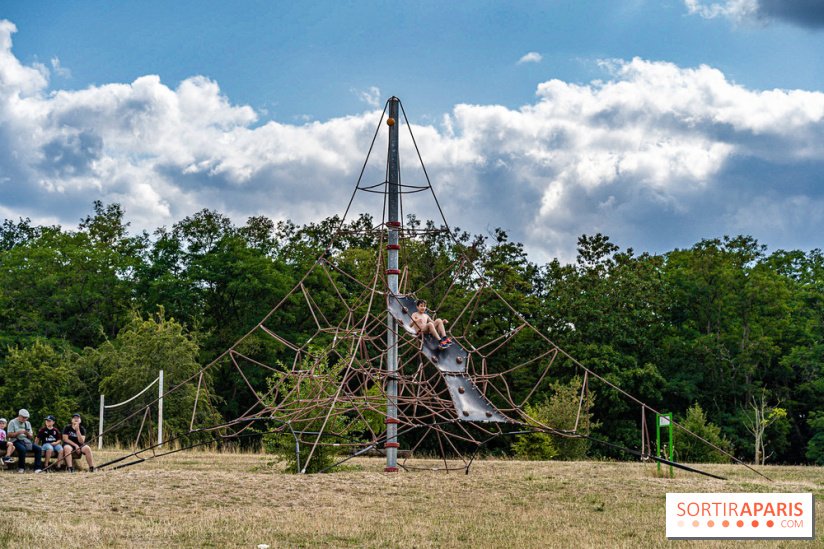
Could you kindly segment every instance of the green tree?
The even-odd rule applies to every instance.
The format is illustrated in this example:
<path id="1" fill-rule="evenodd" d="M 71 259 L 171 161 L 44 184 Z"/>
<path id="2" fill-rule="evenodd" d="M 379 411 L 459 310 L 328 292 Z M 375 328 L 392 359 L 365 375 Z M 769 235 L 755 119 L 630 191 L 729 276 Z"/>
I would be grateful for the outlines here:
<path id="1" fill-rule="evenodd" d="M 791 428 L 787 446 L 789 451 L 781 455 L 781 459 L 796 463 L 806 459 L 818 459 L 805 454 L 818 443 L 819 423 L 812 418 L 820 413 L 822 400 L 824 396 L 824 255 L 818 248 L 809 252 L 778 250 L 767 259 L 774 270 L 789 281 L 791 292 L 787 302 L 792 315 L 792 320 L 783 332 L 787 342 L 780 361 L 780 368 L 772 390 L 786 405 L 788 420 Z"/>
<path id="2" fill-rule="evenodd" d="M 659 371 L 662 355 L 659 342 L 665 331 L 661 321 L 669 306 L 669 297 L 661 276 L 663 257 L 644 254 L 636 256 L 631 248 L 623 252 L 604 235 L 598 234 L 592 237 L 585 235 L 579 238 L 576 264 L 563 266 L 555 260 L 543 269 L 540 285 L 541 307 L 536 319 L 536 326 L 579 362 L 618 388 L 651 405 L 661 402 L 665 382 Z M 636 444 L 638 433 L 638 409 L 620 392 L 590 376 L 589 385 L 596 398 L 594 412 L 602 424 L 602 434 L 607 440 L 630 447 Z M 553 370 L 555 379 L 566 382 L 583 372 L 572 360 L 558 361 Z M 604 447 L 596 451 L 616 458 L 622 455 Z"/>
<path id="3" fill-rule="evenodd" d="M 793 263 L 785 256 L 767 257 L 765 247 L 748 235 L 702 241 L 688 250 L 676 250 L 668 254 L 665 270 L 666 279 L 673 293 L 673 305 L 669 312 L 670 333 L 664 344 L 667 359 L 661 368 L 669 385 L 667 389 L 672 407 L 677 408 L 696 401 L 700 403 L 710 419 L 719 424 L 740 452 L 747 451 L 753 443 L 744 423 L 741 410 L 748 407 L 752 396 L 765 389 L 792 404 L 794 417 L 804 417 L 807 411 L 792 403 L 790 394 L 796 390 L 793 378 L 797 376 L 782 358 L 804 339 L 804 305 L 798 300 L 798 285 L 789 275 L 788 265 Z M 789 449 L 785 434 L 776 432 L 773 441 L 780 460 L 785 458 L 783 452 Z M 774 425 L 773 429 L 785 430 L 790 424 L 785 420 Z"/>
<path id="4" fill-rule="evenodd" d="M 677 459 L 684 462 L 701 463 L 729 463 L 730 458 L 707 444 L 675 426 L 674 431 L 674 446 Z M 730 441 L 723 436 L 720 427 L 708 421 L 705 413 L 697 401 L 687 411 L 685 416 L 677 419 L 677 423 L 714 446 L 728 453 L 732 453 L 733 449 Z"/>
<path id="5" fill-rule="evenodd" d="M 812 411 L 807 421 L 814 434 L 810 439 L 806 449 L 806 457 L 814 463 L 818 465 L 824 465 L 824 413 L 817 411 Z"/>
<path id="6" fill-rule="evenodd" d="M 268 391 L 257 396 L 268 399 L 266 404 L 296 417 L 288 422 L 289 430 L 282 424 L 273 422 L 272 429 L 277 431 L 263 434 L 264 450 L 277 456 L 277 461 L 286 461 L 286 473 L 316 473 L 330 467 L 344 448 L 341 444 L 353 440 L 370 440 L 370 433 L 375 433 L 383 428 L 383 416 L 365 407 L 359 407 L 357 400 L 338 401 L 334 406 L 321 403 L 330 397 L 337 391 L 350 357 L 342 357 L 330 364 L 329 350 L 312 347 L 309 352 L 316 357 L 310 376 L 300 378 L 288 372 L 281 362 L 276 366 L 280 369 L 267 378 Z M 321 428 L 324 434 L 320 436 L 319 443 L 312 452 L 310 444 L 302 444 L 300 457 L 296 452 L 295 436 L 314 443 Z M 377 398 L 381 389 L 374 385 L 363 394 L 364 402 Z"/>
<path id="7" fill-rule="evenodd" d="M 164 438 L 169 438 L 189 432 L 198 384 L 194 377 L 201 368 L 197 361 L 199 349 L 195 337 L 173 319 L 167 319 L 162 308 L 157 314 L 144 318 L 136 313 L 132 313 L 128 322 L 114 340 L 108 340 L 98 347 L 86 349 L 83 358 L 87 365 L 99 373 L 100 379 L 99 388 L 110 403 L 124 401 L 141 391 L 158 377 L 160 369 L 164 371 L 165 391 L 174 388 L 185 381 L 191 381 L 164 397 Z M 220 422 L 219 418 L 212 417 L 207 399 L 215 400 L 209 371 L 204 373 L 194 424 L 195 428 L 214 425 Z M 143 416 L 138 414 L 134 419 L 126 423 L 113 434 L 121 440 L 131 442 L 137 433 Z M 152 407 L 152 421 L 156 421 L 156 409 Z M 147 397 L 150 403 L 155 397 Z"/>
<path id="8" fill-rule="evenodd" d="M 748 407 L 742 410 L 743 423 L 749 433 L 753 435 L 754 463 L 758 465 L 764 465 L 766 461 L 773 454 L 766 454 L 766 434 L 769 427 L 774 424 L 782 425 L 786 423 L 787 411 L 779 407 L 780 401 L 775 405 L 768 405 L 767 391 L 763 389 L 758 396 L 752 395 Z"/>
<path id="9" fill-rule="evenodd" d="M 129 237 L 126 231 L 128 224 L 123 222 L 123 210 L 116 204 L 106 207 L 99 202 L 94 203 L 95 214 L 82 220 L 78 232 L 64 232 L 58 227 L 41 228 L 32 232 L 33 236 L 0 253 L 2 272 L 0 279 L 0 329 L 11 342 L 28 335 L 51 339 L 65 339 L 75 347 L 95 346 L 106 336 L 113 337 L 118 331 L 130 308 L 136 267 L 141 263 L 145 242 L 144 237 Z"/>
<path id="10" fill-rule="evenodd" d="M 0 403 L 2 403 L 2 414 L 6 417 L 16 417 L 19 408 L 27 408 L 31 414 L 30 420 L 36 431 L 42 424 L 47 415 L 54 415 L 57 419 L 57 425 L 68 424 L 72 414 L 81 411 L 79 407 L 82 395 L 88 391 L 80 373 L 76 355 L 64 346 L 54 347 L 46 342 L 37 340 L 28 347 L 9 349 L 5 362 L 0 368 L 0 378 L 4 382 L 0 387 Z M 85 417 L 87 422 L 92 418 Z"/>
<path id="11" fill-rule="evenodd" d="M 591 429 L 599 428 L 599 424 L 593 421 L 592 407 L 595 399 L 591 396 L 585 399 L 581 399 L 583 380 L 579 376 L 566 385 L 558 382 L 552 384 L 550 394 L 544 396 L 543 400 L 533 405 L 526 405 L 524 412 L 535 421 L 537 426 L 541 424 L 560 431 L 575 432 L 585 432 L 587 425 Z M 585 458 L 589 444 L 588 439 L 543 433 L 520 434 L 513 447 L 516 456 L 522 459 L 545 460 L 556 458 L 563 460 L 581 460 Z"/>

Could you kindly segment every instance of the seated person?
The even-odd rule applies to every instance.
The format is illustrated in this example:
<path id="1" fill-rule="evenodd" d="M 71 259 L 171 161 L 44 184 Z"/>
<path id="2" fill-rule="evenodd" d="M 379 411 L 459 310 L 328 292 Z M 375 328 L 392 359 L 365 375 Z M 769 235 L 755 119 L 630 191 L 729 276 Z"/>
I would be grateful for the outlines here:
<path id="1" fill-rule="evenodd" d="M 56 452 L 57 463 L 59 464 L 63 457 L 63 448 L 60 442 L 62 441 L 61 433 L 54 426 L 55 420 L 54 416 L 50 415 L 46 417 L 45 424 L 37 433 L 36 438 L 41 445 L 42 449 L 45 453 L 44 460 L 44 468 L 48 468 L 52 454 Z"/>
<path id="2" fill-rule="evenodd" d="M 31 424 L 28 420 L 30 414 L 26 409 L 20 409 L 16 418 L 12 419 L 9 423 L 7 435 L 13 444 L 17 452 L 18 458 L 18 473 L 24 473 L 26 455 L 30 452 L 34 452 L 34 461 L 35 473 L 41 472 L 41 459 L 42 451 L 40 447 L 32 441 L 33 436 Z"/>
<path id="3" fill-rule="evenodd" d="M 84 454 L 88 464 L 90 472 L 94 472 L 94 464 L 91 449 L 85 442 L 86 434 L 85 428 L 81 426 L 82 419 L 79 413 L 75 413 L 72 417 L 72 423 L 64 427 L 62 434 L 64 445 L 63 454 L 69 472 L 74 473 L 73 462 L 73 457 L 79 458 Z"/>
<path id="4" fill-rule="evenodd" d="M 15 450 L 14 445 L 9 443 L 6 432 L 7 420 L 4 418 L 0 418 L 0 455 L 2 455 L 2 463 L 6 464 L 14 461 L 11 456 Z"/>
<path id="5" fill-rule="evenodd" d="M 448 347 L 453 343 L 450 337 L 446 335 L 444 324 L 449 321 L 442 319 L 433 320 L 426 312 L 426 301 L 421 299 L 416 302 L 417 311 L 411 314 L 412 321 L 409 326 L 415 328 L 419 336 L 428 333 L 439 340 L 439 348 L 444 349 Z"/>

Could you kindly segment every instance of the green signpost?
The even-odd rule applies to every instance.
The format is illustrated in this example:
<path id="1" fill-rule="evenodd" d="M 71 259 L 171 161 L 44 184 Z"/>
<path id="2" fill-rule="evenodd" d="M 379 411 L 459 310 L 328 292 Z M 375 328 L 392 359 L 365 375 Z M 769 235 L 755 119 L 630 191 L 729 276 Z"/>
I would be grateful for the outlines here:
<path id="1" fill-rule="evenodd" d="M 658 456 L 673 461 L 674 459 L 674 445 L 672 419 L 672 413 L 668 413 L 666 414 L 658 414 L 658 421 L 656 421 L 657 453 Z M 662 428 L 663 426 L 668 433 L 668 439 L 664 447 L 663 457 L 662 455 L 661 434 Z M 670 476 L 674 477 L 674 470 L 672 465 L 670 465 Z M 658 462 L 658 470 L 660 473 L 662 463 Z"/>

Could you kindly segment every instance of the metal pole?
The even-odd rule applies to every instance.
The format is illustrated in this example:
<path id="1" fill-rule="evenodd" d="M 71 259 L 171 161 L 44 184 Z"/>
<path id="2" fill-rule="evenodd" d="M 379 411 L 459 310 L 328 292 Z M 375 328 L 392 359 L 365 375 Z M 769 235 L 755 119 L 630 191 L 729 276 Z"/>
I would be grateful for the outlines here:
<path id="1" fill-rule="evenodd" d="M 398 259 L 400 222 L 399 213 L 399 164 L 398 129 L 399 99 L 393 96 L 389 101 L 389 118 L 387 122 L 389 126 L 388 181 L 388 198 L 387 281 L 389 290 L 393 295 L 398 293 L 399 265 Z M 394 317 L 387 312 L 387 372 L 388 376 L 387 389 L 388 400 L 387 405 L 386 431 L 387 435 L 385 447 L 387 458 L 385 472 L 397 472 L 397 450 L 399 445 L 397 441 L 397 404 L 398 388 L 396 374 L 398 367 L 397 328 Z"/>
<path id="2" fill-rule="evenodd" d="M 98 450 L 102 449 L 103 441 L 102 437 L 104 421 L 105 395 L 101 394 L 100 399 L 99 425 L 98 438 Z"/>
<path id="3" fill-rule="evenodd" d="M 673 430 L 672 413 L 667 414 L 669 421 L 669 437 L 670 453 L 669 460 L 672 461 L 674 460 L 674 447 Z M 674 475 L 674 469 L 672 465 L 670 465 L 670 476 L 673 477 Z"/>
<path id="4" fill-rule="evenodd" d="M 656 456 L 659 457 L 661 456 L 661 436 L 660 432 L 661 420 L 662 415 L 658 414 L 656 416 L 656 433 L 657 443 Z M 660 474 L 661 468 L 661 462 L 657 460 L 657 469 Z"/>
<path id="5" fill-rule="evenodd" d="M 164 374 L 163 370 L 159 370 L 159 391 L 158 414 L 158 443 L 159 447 L 162 447 L 163 441 L 163 405 L 164 383 Z"/>

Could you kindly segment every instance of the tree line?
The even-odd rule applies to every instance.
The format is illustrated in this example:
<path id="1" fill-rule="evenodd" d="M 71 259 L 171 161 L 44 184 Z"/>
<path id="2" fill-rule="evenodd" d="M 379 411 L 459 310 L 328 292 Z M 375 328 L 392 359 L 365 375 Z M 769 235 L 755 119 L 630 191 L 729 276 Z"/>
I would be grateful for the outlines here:
<path id="1" fill-rule="evenodd" d="M 491 284 L 529 322 L 577 360 L 638 399 L 704 433 L 740 459 L 785 463 L 824 463 L 824 256 L 820 250 L 771 252 L 751 236 L 717 237 L 659 255 L 622 250 L 602 234 L 579 237 L 575 262 L 538 265 L 500 228 L 485 236 L 458 231 L 456 242 L 431 222 L 408 217 L 406 226 L 431 229 L 410 243 L 410 276 L 420 281 L 431 280 L 462 253 L 468 254 Z M 337 216 L 303 226 L 254 216 L 240 226 L 218 211 L 204 210 L 152 233 L 131 234 L 121 205 L 96 203 L 75 229 L 33 225 L 28 219 L 6 220 L 0 228 L 0 411 L 8 417 L 21 407 L 29 408 L 36 423 L 49 414 L 69 416 L 75 411 L 94 419 L 101 392 L 113 401 L 133 395 L 164 369 L 170 386 L 184 381 L 246 334 L 309 270 L 342 221 Z M 611 391 L 598 390 L 591 413 L 601 438 L 630 447 L 639 446 L 639 409 Z M 357 277 L 374 254 L 379 238 L 369 230 L 374 220 L 364 215 L 347 223 L 329 253 L 341 270 Z M 205 381 L 217 408 L 198 410 L 198 422 L 234 418 L 251 404 L 237 389 L 246 383 L 229 366 L 212 371 Z M 194 392 L 187 390 L 164 411 L 171 432 L 188 429 Z M 551 372 L 534 399 L 547 402 L 582 372 L 562 368 Z M 513 319 L 504 309 L 487 311 L 478 317 L 475 333 L 506 331 Z M 514 356 L 534 355 L 538 340 L 526 336 L 514 338 L 505 352 Z M 310 328 L 285 313 L 277 320 L 299 335 Z M 436 280 L 420 298 L 435 299 L 444 292 L 449 280 Z M 702 459 L 703 451 L 683 442 L 681 459 Z M 249 371 L 250 383 L 266 386 L 266 370 Z M 457 295 L 472 282 L 458 279 L 452 291 Z M 524 372 L 521 389 L 531 386 L 530 373 Z M 588 452 L 620 457 L 592 447 Z"/>

